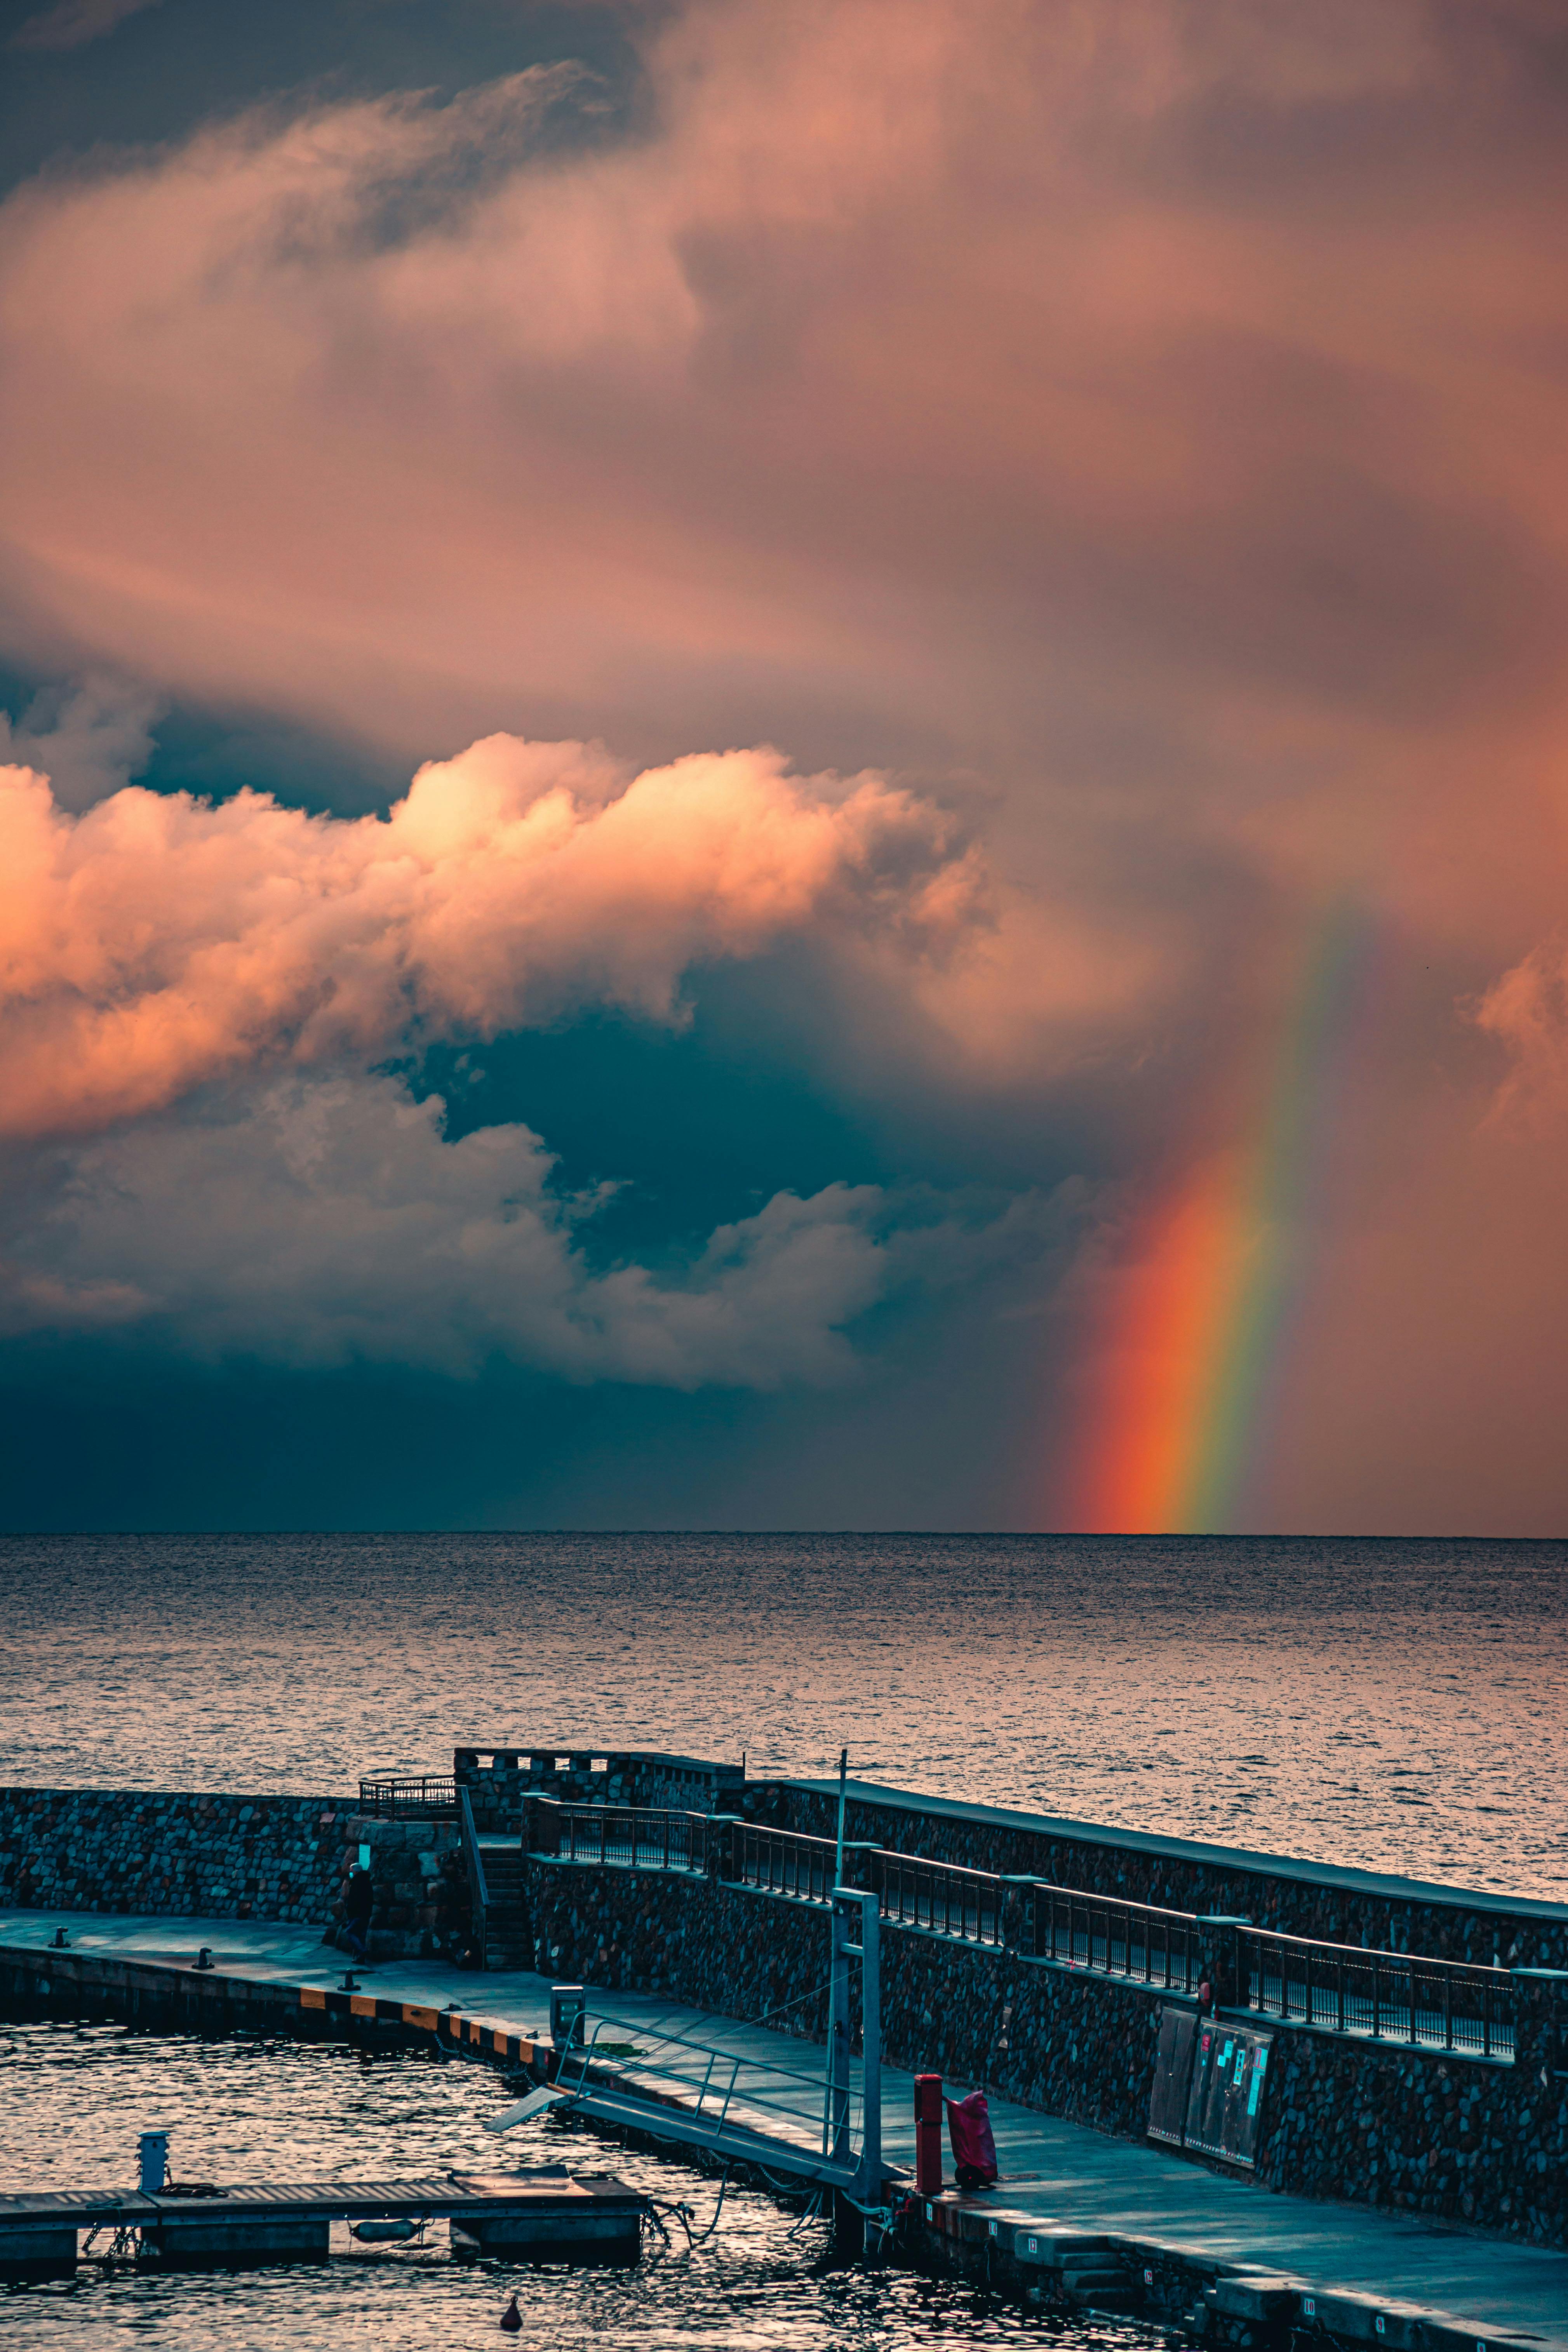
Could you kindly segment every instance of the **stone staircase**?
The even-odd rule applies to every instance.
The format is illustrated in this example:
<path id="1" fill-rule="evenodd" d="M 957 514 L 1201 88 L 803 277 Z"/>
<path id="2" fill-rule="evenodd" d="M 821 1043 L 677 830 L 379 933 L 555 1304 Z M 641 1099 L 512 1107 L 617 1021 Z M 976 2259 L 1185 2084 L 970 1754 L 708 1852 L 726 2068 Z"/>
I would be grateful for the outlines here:
<path id="1" fill-rule="evenodd" d="M 474 1926 L 479 1932 L 487 1973 L 533 1969 L 534 1951 L 524 1887 L 525 1858 L 517 1841 L 493 1843 L 485 1838 L 479 1843 L 488 1898 L 481 1921 L 476 1900 Z"/>
<path id="2" fill-rule="evenodd" d="M 1107 2312 L 1133 2311 L 1140 2302 L 1129 2270 L 1113 2250 L 1098 2251 L 1080 2250 L 1065 2253 L 1061 2263 L 1061 2284 L 1075 2304 Z"/>

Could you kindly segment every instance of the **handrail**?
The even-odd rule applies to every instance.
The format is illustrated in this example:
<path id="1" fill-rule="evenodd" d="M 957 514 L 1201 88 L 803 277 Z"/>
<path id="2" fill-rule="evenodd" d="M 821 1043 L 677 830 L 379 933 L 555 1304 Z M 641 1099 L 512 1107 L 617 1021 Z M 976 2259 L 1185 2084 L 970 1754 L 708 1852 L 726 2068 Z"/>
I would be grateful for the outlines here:
<path id="1" fill-rule="evenodd" d="M 1196 1915 L 1031 1879 L 1026 1882 L 1034 1892 L 1034 1957 L 1186 1993 L 1195 1993 L 1210 1955 L 1205 1948 L 1210 1940 Z"/>
<path id="2" fill-rule="evenodd" d="M 485 1916 L 489 1907 L 488 1888 L 468 1789 L 464 1787 L 459 1790 L 461 1824 L 465 1855 L 469 1874 L 471 1890 L 480 1913 L 481 1958 L 484 1931 Z"/>
<path id="3" fill-rule="evenodd" d="M 711 1816 L 682 1809 L 579 1803 L 540 1797 L 531 1801 L 553 1821 L 555 1858 L 613 1866 L 702 1871 L 706 1864 L 701 1850 L 704 1827 Z"/>
<path id="4" fill-rule="evenodd" d="M 736 1824 L 731 1856 L 732 1882 L 762 1893 L 777 1894 L 826 1906 L 831 1900 L 837 1854 L 836 1841 L 761 1823 L 742 1822 Z"/>
<path id="5" fill-rule="evenodd" d="M 912 1927 L 967 1942 L 1000 1948 L 1005 1937 L 1004 1874 L 877 1848 L 868 1858 L 875 1872 L 880 1916 L 890 1925 Z"/>
<path id="6" fill-rule="evenodd" d="M 1515 2057 L 1514 2000 L 1511 1974 L 1499 1967 L 1342 1945 L 1250 1927 L 1237 1930 L 1238 2002 L 1248 2009 L 1294 2022 L 1354 2036 L 1509 2061 Z"/>

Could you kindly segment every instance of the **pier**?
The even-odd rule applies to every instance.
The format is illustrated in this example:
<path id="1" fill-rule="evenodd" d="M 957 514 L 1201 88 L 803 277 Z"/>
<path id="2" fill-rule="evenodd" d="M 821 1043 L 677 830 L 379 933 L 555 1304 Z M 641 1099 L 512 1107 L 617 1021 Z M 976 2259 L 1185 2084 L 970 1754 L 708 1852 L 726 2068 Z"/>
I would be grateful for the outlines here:
<path id="1" fill-rule="evenodd" d="M 1050 2308 L 1140 2314 L 1215 2341 L 1284 2348 L 1302 2328 L 1334 2345 L 1390 2345 L 1411 2352 L 1568 2352 L 1568 2254 L 1399 2215 L 1284 2194 L 1263 2194 L 1249 2179 L 1028 2109 L 991 2091 L 989 2103 L 1003 2178 L 994 2192 L 909 2200 L 898 2242 L 915 2261 L 982 2277 Z M 0 1979 L 10 2000 L 222 2032 L 231 2028 L 439 2043 L 455 2054 L 548 2081 L 561 2070 L 548 2031 L 551 1980 L 530 1971 L 474 1975 L 426 1959 L 384 1964 L 363 1990 L 342 1990 L 342 1960 L 307 1928 L 217 1919 L 119 1918 L 15 1912 L 0 1916 Z M 587 1989 L 588 2011 L 651 2039 L 673 2032 L 764 2070 L 794 2069 L 802 2078 L 794 2100 L 800 2147 L 820 2148 L 821 2118 L 799 2041 L 657 1996 Z M 609 2098 L 638 2098 L 647 2141 L 689 2158 L 677 2129 L 682 2088 L 607 2056 L 590 2073 Z M 915 2159 L 912 2072 L 884 2065 L 881 2139 L 889 2200 L 906 2198 Z M 654 2092 L 676 2104 L 662 2126 L 649 2094 Z M 826 1958 L 826 1928 L 818 1913 L 812 1921 Z M 205 1944 L 212 1967 L 192 1965 Z M 775 2110 L 773 2131 L 793 2128 Z"/>

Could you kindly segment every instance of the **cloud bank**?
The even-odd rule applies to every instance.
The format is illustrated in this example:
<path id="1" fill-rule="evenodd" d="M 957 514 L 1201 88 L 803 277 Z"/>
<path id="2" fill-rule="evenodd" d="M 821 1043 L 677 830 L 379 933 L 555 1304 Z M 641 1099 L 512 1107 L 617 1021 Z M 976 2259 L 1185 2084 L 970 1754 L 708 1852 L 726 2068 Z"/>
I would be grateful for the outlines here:
<path id="1" fill-rule="evenodd" d="M 75 818 L 58 809 L 45 778 L 19 770 L 0 771 L 0 863 L 9 878 L 0 915 L 0 1132 L 16 1139 L 85 1132 L 164 1107 L 198 1084 L 273 1058 L 301 1066 L 375 1055 L 430 1036 L 483 1038 L 595 1003 L 673 1019 L 681 973 L 704 961 L 754 955 L 789 932 L 814 927 L 893 940 L 915 958 L 947 949 L 982 918 L 983 873 L 955 819 L 880 777 L 793 779 L 781 755 L 766 751 L 698 756 L 631 776 L 596 747 L 492 737 L 421 772 L 386 819 L 313 817 L 247 791 L 218 804 L 127 787 Z"/>
<path id="2" fill-rule="evenodd" d="M 683 1264 L 657 1275 L 637 1264 L 592 1271 L 581 1244 L 595 1202 L 559 1195 L 542 1139 L 521 1126 L 486 1128 L 448 1142 L 439 1097 L 416 1102 L 392 1076 L 292 1077 L 217 1098 L 195 1117 L 146 1124 L 74 1151 L 50 1171 L 47 1200 L 29 1203 L 0 1265 L 0 1329 L 74 1333 L 121 1329 L 207 1362 L 239 1358 L 298 1369 L 392 1363 L 470 1378 L 498 1358 L 576 1381 L 603 1379 L 684 1389 L 713 1384 L 764 1389 L 843 1381 L 856 1366 L 842 1328 L 888 1291 L 897 1265 L 885 1244 L 890 1209 L 875 1188 L 832 1186 L 808 1201 L 780 1193 L 753 1216 L 718 1229 Z"/>

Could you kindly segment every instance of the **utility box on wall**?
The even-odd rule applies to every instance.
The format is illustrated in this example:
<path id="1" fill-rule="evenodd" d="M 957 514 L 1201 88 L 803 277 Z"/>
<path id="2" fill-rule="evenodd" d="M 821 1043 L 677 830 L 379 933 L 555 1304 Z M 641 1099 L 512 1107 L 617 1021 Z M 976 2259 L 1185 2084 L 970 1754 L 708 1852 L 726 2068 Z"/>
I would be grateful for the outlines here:
<path id="1" fill-rule="evenodd" d="M 1189 2093 L 1184 2145 L 1187 2149 L 1254 2169 L 1261 2130 L 1264 2085 L 1273 2036 L 1250 2028 L 1224 2025 L 1211 2019 L 1200 2025 Z"/>
<path id="2" fill-rule="evenodd" d="M 1226 2025 L 1173 2005 L 1163 2010 L 1147 2128 L 1150 2138 L 1248 2168 L 1255 2168 L 1262 2126 L 1264 2091 L 1273 2036 L 1250 2028 Z"/>

